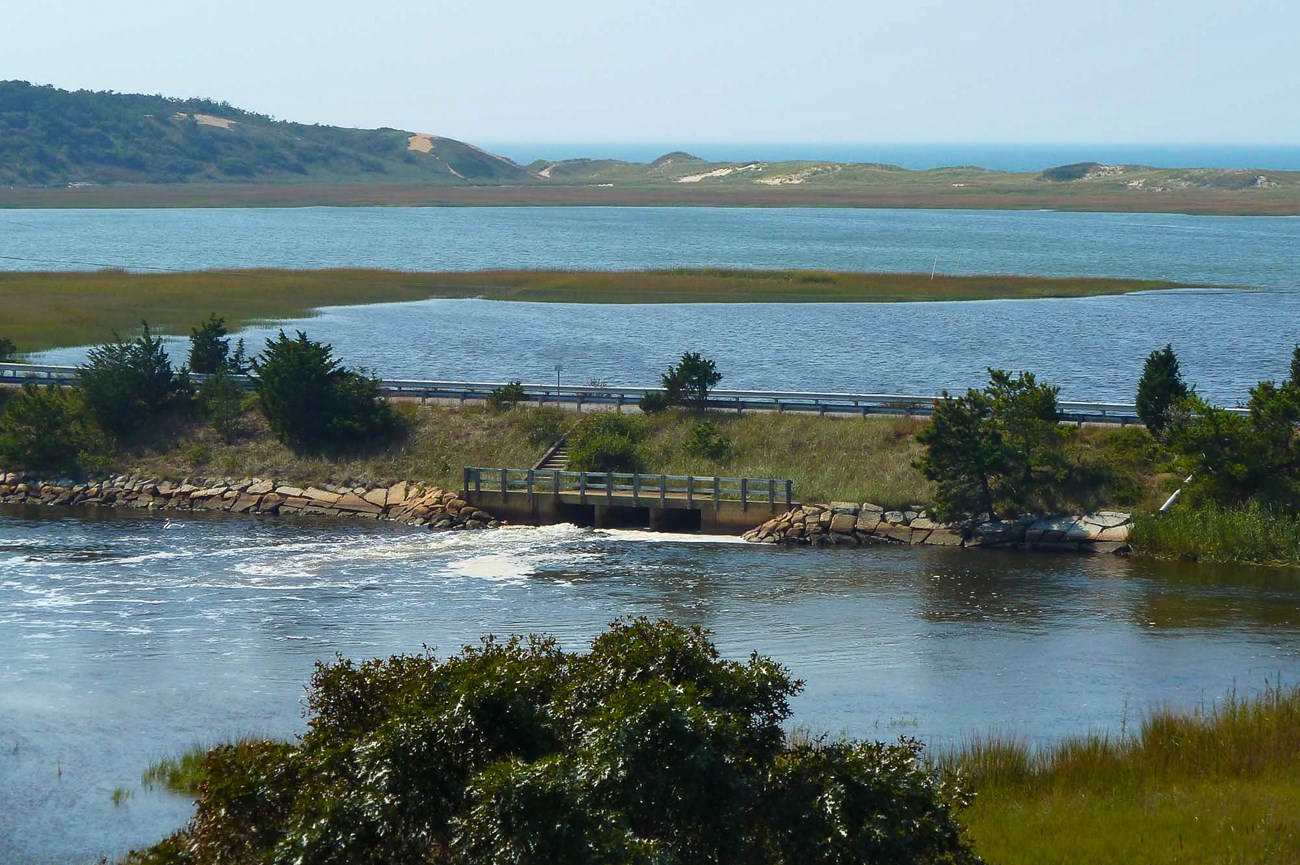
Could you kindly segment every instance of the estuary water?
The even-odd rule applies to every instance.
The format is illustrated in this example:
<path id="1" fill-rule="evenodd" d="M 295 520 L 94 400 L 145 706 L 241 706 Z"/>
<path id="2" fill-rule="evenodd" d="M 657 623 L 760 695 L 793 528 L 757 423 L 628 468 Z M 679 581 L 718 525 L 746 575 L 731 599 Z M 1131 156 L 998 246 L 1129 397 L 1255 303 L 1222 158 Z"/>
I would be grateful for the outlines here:
<path id="1" fill-rule="evenodd" d="M 56 508 L 0 508 L 0 860 L 8 865 L 85 862 L 157 839 L 185 822 L 190 803 L 140 788 L 140 771 L 151 761 L 194 745 L 246 734 L 290 736 L 302 729 L 302 692 L 315 662 L 341 654 L 360 659 L 434 647 L 443 655 L 487 633 L 549 632 L 576 650 L 615 617 L 635 614 L 707 626 L 726 655 L 770 654 L 808 684 L 795 703 L 794 725 L 886 740 L 904 734 L 942 745 L 995 727 L 1040 742 L 1091 729 L 1118 731 L 1159 702 L 1189 707 L 1300 676 L 1300 574 L 1286 571 L 1176 567 L 1118 559 L 899 549 L 772 549 L 716 538 L 585 530 L 569 526 L 442 535 L 387 525 L 202 516 L 74 515 Z M 115 806 L 111 797 L 118 786 L 131 794 Z"/>
<path id="2" fill-rule="evenodd" d="M 1173 341 L 1189 378 L 1207 398 L 1233 405 L 1260 379 L 1285 375 L 1300 316 L 1300 219 L 1092 213 L 828 209 L 594 208 L 346 208 L 178 210 L 0 211 L 0 267 L 31 269 L 81 269 L 106 265 L 142 270 L 266 267 L 375 267 L 400 269 L 744 267 L 1136 277 L 1248 289 L 1149 293 L 1091 299 L 909 304 L 739 304 L 594 306 L 457 300 L 328 309 L 316 318 L 282 323 L 331 342 L 343 358 L 387 376 L 446 379 L 553 381 L 557 364 L 566 383 L 650 384 L 683 350 L 700 350 L 716 360 L 731 388 L 932 393 L 978 385 L 987 366 L 1035 370 L 1070 399 L 1131 401 L 1143 356 Z M 85 350 L 69 348 L 40 356 L 48 362 L 78 362 Z M 273 327 L 249 329 L 250 348 L 256 349 Z"/>

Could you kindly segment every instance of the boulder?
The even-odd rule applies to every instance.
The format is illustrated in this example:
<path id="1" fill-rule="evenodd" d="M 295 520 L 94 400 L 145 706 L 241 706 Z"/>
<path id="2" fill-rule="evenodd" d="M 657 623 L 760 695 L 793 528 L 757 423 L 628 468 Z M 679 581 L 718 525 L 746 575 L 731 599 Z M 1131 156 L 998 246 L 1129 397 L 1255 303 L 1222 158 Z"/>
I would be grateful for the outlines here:
<path id="1" fill-rule="evenodd" d="M 836 512 L 830 520 L 829 526 L 830 532 L 837 535 L 851 535 L 856 525 L 856 514 L 853 512 Z"/>
<path id="2" fill-rule="evenodd" d="M 387 498 L 388 492 L 386 488 L 378 488 L 367 492 L 361 497 L 366 501 L 382 509 L 387 506 Z"/>
<path id="3" fill-rule="evenodd" d="M 275 485 L 273 481 L 255 481 L 246 488 L 245 492 L 250 495 L 264 495 L 271 492 L 275 489 Z"/>

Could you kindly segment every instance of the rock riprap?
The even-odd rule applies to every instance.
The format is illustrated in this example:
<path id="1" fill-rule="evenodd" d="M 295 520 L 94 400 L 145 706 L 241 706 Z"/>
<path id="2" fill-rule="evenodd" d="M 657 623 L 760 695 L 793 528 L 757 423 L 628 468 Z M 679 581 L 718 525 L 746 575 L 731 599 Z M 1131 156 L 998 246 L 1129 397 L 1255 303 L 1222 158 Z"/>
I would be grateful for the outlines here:
<path id="1" fill-rule="evenodd" d="M 78 481 L 66 478 L 44 480 L 30 473 L 0 472 L 0 503 L 85 507 L 127 507 L 140 509 L 190 511 L 221 511 L 240 514 L 298 515 L 378 519 L 437 529 L 467 529 L 492 528 L 501 525 L 492 515 L 467 503 L 455 493 L 431 486 L 403 481 L 384 486 L 305 486 L 257 478 L 230 479 L 193 478 L 177 481 L 134 475 L 123 475 Z"/>
<path id="2" fill-rule="evenodd" d="M 887 510 L 877 505 L 835 502 L 827 505 L 803 504 L 764 523 L 742 536 L 748 542 L 793 545 L 813 545 L 918 544 L 936 546 L 992 547 L 1113 553 L 1127 551 L 1132 518 L 1128 513 L 1105 511 L 1079 516 L 1051 515 L 1026 515 L 1013 520 L 995 520 L 960 526 L 937 522 L 920 506 L 905 510 Z"/>

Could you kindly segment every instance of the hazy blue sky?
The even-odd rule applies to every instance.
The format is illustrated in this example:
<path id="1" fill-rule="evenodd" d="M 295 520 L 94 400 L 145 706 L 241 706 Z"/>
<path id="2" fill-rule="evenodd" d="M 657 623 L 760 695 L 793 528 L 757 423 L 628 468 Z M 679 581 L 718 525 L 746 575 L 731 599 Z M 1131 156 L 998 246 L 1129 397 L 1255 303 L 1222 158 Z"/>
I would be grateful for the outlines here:
<path id="1" fill-rule="evenodd" d="M 214 97 L 286 119 L 360 126 L 386 125 L 474 140 L 652 141 L 1084 141 L 1300 143 L 1300 2 L 1290 0 L 1094 0 L 1090 2 L 909 0 L 806 0 L 782 3 L 664 0 L 636 4 L 574 0 L 554 2 L 225 0 L 200 4 L 151 0 L 47 0 L 8 4 L 0 76 L 67 87 Z"/>

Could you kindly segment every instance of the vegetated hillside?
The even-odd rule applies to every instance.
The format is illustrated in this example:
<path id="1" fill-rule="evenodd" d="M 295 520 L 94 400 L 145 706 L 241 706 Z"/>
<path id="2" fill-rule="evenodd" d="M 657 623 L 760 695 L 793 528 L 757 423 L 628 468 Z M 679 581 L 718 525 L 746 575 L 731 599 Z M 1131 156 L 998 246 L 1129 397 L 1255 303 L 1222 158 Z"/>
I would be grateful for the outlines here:
<path id="1" fill-rule="evenodd" d="M 541 159 L 525 167 L 458 140 L 388 128 L 363 130 L 279 121 L 211 100 L 67 90 L 12 81 L 0 82 L 0 207 L 31 207 L 391 205 L 657 205 L 1013 208 L 1280 215 L 1300 215 L 1300 171 L 1158 168 L 1088 162 L 1017 174 L 968 166 L 913 171 L 892 165 L 817 160 L 712 162 L 679 150 L 645 163 L 610 159 Z"/>
<path id="2" fill-rule="evenodd" d="M 145 182 L 361 180 L 365 181 L 440 180 L 457 184 L 519 180 L 531 173 L 512 162 L 459 141 L 393 129 L 362 130 L 280 121 L 211 100 L 85 91 L 72 92 L 20 81 L 0 81 L 0 185 L 35 186 Z"/>

